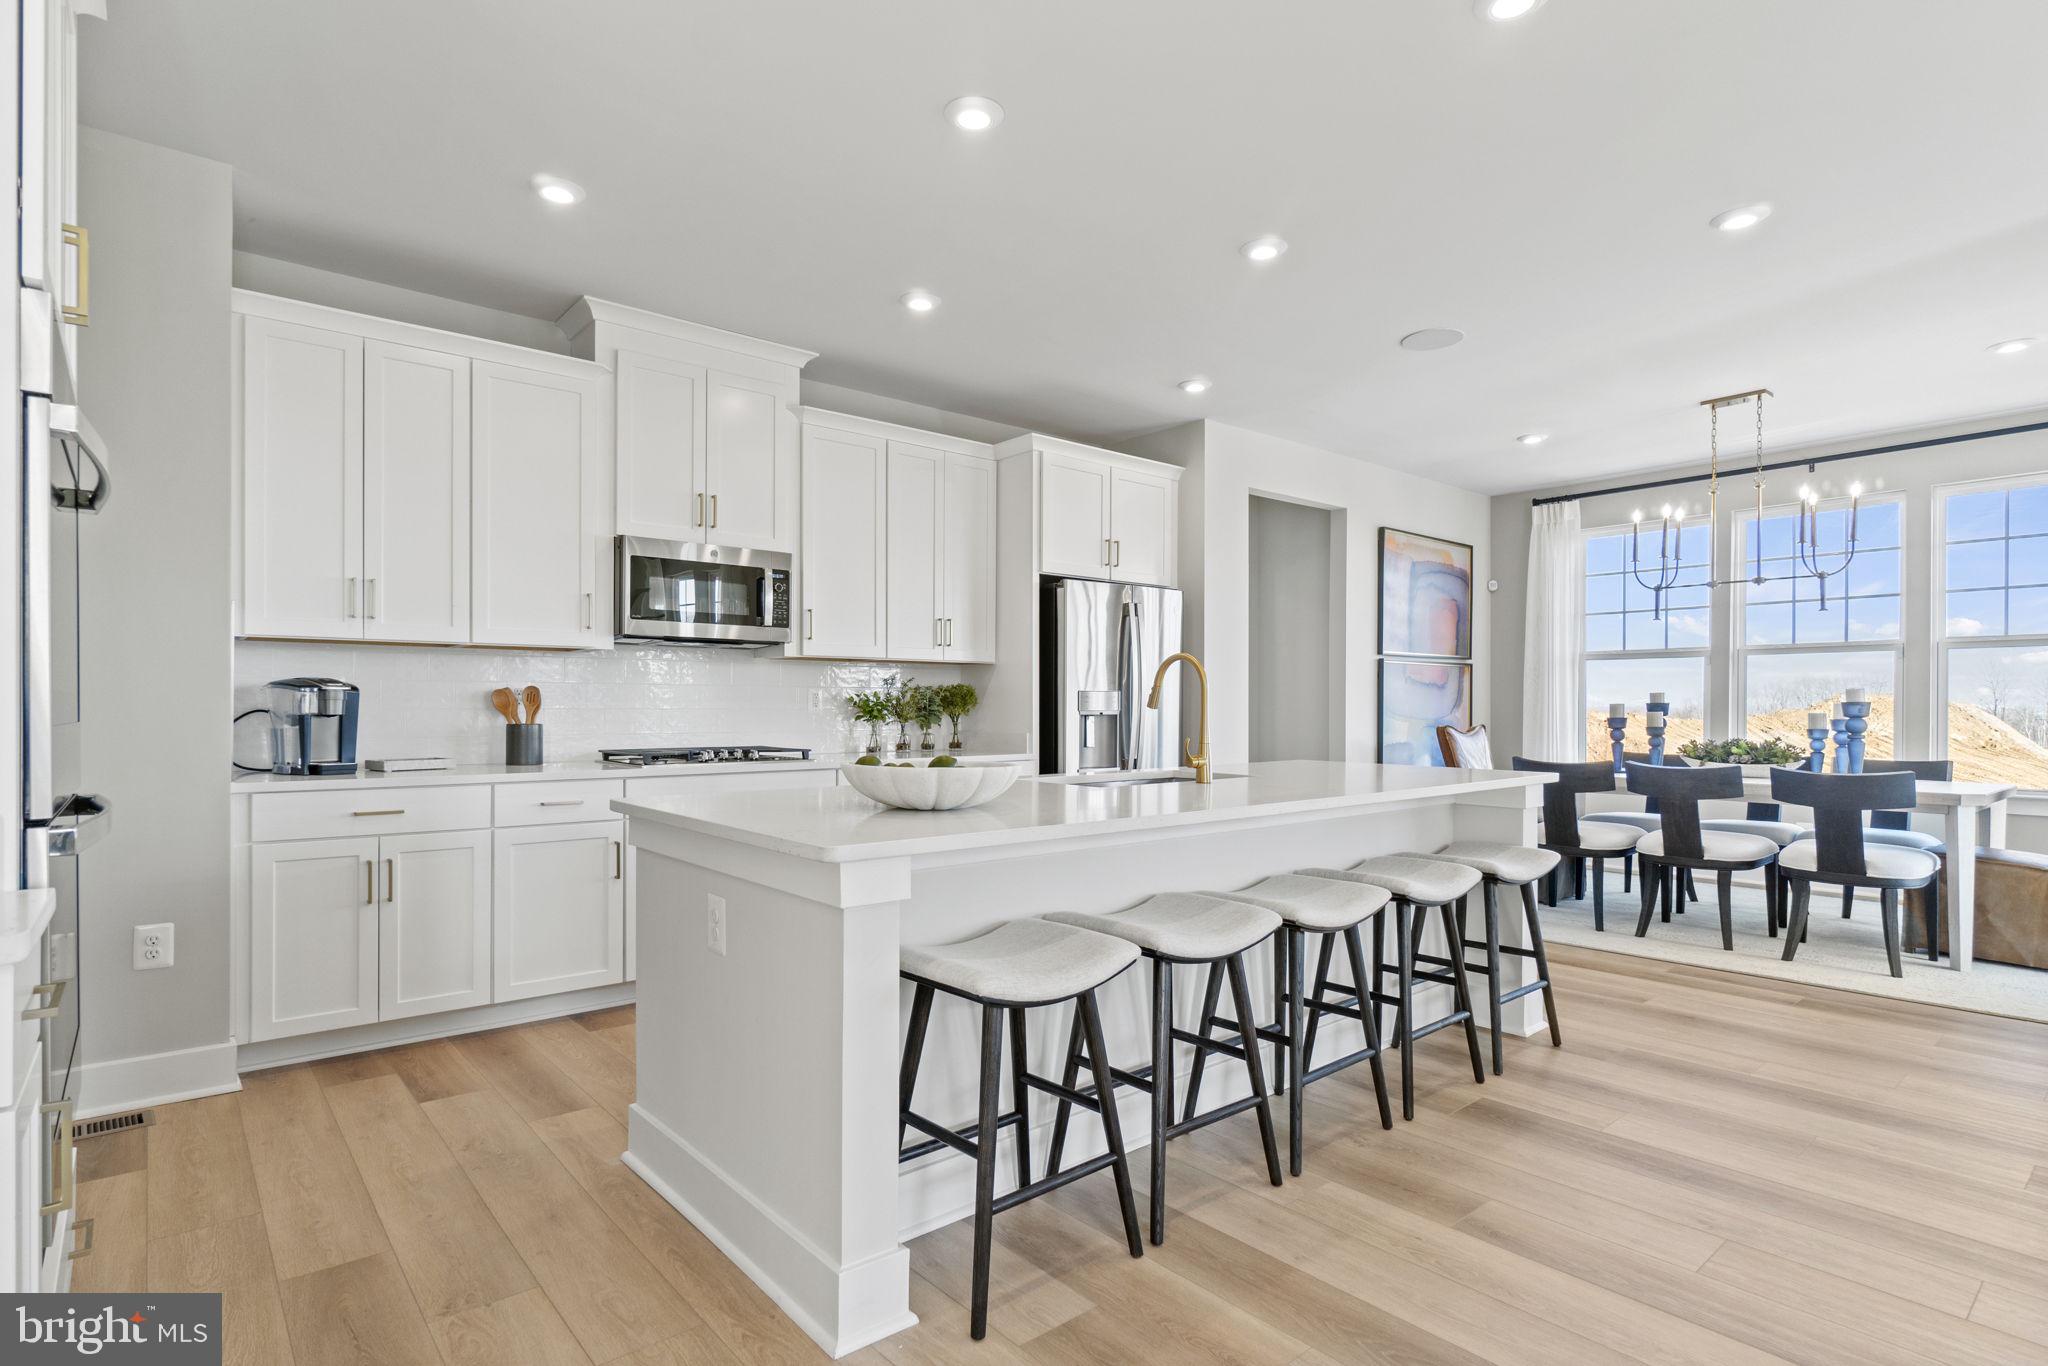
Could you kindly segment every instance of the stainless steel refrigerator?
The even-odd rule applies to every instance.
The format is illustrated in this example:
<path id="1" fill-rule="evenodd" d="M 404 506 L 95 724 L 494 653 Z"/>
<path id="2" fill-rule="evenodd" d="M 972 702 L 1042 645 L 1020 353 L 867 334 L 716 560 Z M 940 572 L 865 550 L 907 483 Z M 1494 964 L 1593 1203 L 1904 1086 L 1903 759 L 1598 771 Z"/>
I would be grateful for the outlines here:
<path id="1" fill-rule="evenodd" d="M 1182 764 L 1178 668 L 1167 675 L 1157 711 L 1145 705 L 1160 663 L 1181 649 L 1182 593 L 1176 589 L 1074 579 L 1045 581 L 1041 588 L 1041 769 L 1049 774 L 1173 768 Z"/>

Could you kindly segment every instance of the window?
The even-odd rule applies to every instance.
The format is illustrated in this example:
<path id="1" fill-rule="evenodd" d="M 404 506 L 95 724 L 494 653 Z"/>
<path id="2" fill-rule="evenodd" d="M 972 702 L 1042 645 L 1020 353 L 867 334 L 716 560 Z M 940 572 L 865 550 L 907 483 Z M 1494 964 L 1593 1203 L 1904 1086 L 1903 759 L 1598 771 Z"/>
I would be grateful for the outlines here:
<path id="1" fill-rule="evenodd" d="M 1611 702 L 1627 704 L 1630 717 L 1625 743 L 1632 750 L 1646 750 L 1645 711 L 1650 692 L 1664 692 L 1673 706 L 1666 739 L 1670 748 L 1703 735 L 1707 651 L 1709 643 L 1711 590 L 1707 585 L 1710 529 L 1703 524 L 1688 525 L 1678 534 L 1676 584 L 1664 593 L 1660 612 L 1654 596 L 1630 570 L 1631 530 L 1594 531 L 1587 536 L 1587 589 L 1585 605 L 1588 760 L 1597 761 L 1611 756 L 1611 737 L 1606 723 Z M 1642 548 L 1647 560 L 1642 577 L 1656 582 L 1654 543 L 1646 527 Z"/>
<path id="2" fill-rule="evenodd" d="M 1937 718 L 1937 740 L 1956 764 L 1958 778 L 2011 782 L 2028 789 L 2048 789 L 2048 533 L 2048 482 L 2036 480 L 1973 485 L 1935 491 L 1942 540 L 1939 651 L 1944 703 Z"/>
<path id="3" fill-rule="evenodd" d="M 1753 740 L 1778 739 L 1805 750 L 1809 712 L 1829 712 L 1849 688 L 1864 688 L 1872 705 L 1865 741 L 1869 757 L 1889 757 L 1893 752 L 1895 702 L 1901 639 L 1902 502 L 1895 498 L 1869 498 L 1855 512 L 1856 553 L 1843 572 L 1829 575 L 1824 585 L 1805 570 L 1797 555 L 1798 513 L 1794 509 L 1764 516 L 1760 526 L 1754 515 L 1737 518 L 1737 554 L 1730 576 L 1752 576 L 1759 552 L 1764 583 L 1740 582 L 1742 639 L 1739 649 L 1745 737 Z M 1850 528 L 1848 503 L 1823 503 L 1816 512 L 1820 567 L 1839 566 Z"/>

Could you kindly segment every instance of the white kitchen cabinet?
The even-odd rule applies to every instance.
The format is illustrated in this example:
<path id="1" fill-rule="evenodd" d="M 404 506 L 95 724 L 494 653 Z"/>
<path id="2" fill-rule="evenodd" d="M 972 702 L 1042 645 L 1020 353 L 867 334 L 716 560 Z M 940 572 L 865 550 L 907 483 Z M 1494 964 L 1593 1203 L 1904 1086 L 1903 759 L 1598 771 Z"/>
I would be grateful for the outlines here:
<path id="1" fill-rule="evenodd" d="M 89 320 L 89 231 L 78 223 L 78 142 L 77 99 L 78 16 L 70 0 L 20 0 L 18 34 L 18 170 L 19 271 L 22 284 L 46 292 L 50 299 L 49 313 L 23 317 L 26 325 L 40 325 L 46 315 L 54 318 L 55 363 L 65 374 L 51 377 L 59 401 L 72 402 L 79 392 L 77 373 L 77 329 Z"/>
<path id="2" fill-rule="evenodd" d="M 608 644 L 611 637 L 600 597 L 599 575 L 610 519 L 601 512 L 601 386 L 593 379 L 487 361 L 472 364 L 471 639 L 482 645 L 580 648 Z"/>
<path id="3" fill-rule="evenodd" d="M 945 657 L 944 528 L 945 452 L 898 441 L 887 442 L 886 609 L 887 657 L 900 661 L 939 660 Z"/>
<path id="4" fill-rule="evenodd" d="M 1111 556 L 1110 577 L 1120 582 L 1160 585 L 1174 585 L 1177 573 L 1176 554 L 1178 519 L 1178 479 L 1120 466 L 1111 470 Z"/>
<path id="5" fill-rule="evenodd" d="M 0 1110 L 0 1178 L 5 1180 L 4 1204 L 10 1214 L 0 1246 L 0 1294 L 31 1294 L 49 1289 L 41 1283 L 42 1248 L 41 1207 L 65 1192 L 54 1191 L 52 1176 L 44 1167 L 43 1125 L 52 1121 L 42 1107 L 42 1056 L 39 1048 L 29 1055 L 28 1064 L 10 1104 Z"/>
<path id="6" fill-rule="evenodd" d="M 796 505 L 789 486 L 796 478 L 795 462 L 785 458 L 782 431 L 796 420 L 787 410 L 796 397 L 794 383 L 714 370 L 708 376 L 705 440 L 699 486 L 705 494 L 705 540 L 713 544 L 758 549 L 790 549 L 795 539 L 788 510 Z"/>
<path id="7" fill-rule="evenodd" d="M 492 921 L 493 1000 L 498 1002 L 621 982 L 624 976 L 624 823 L 613 821 L 494 830 Z"/>
<path id="8" fill-rule="evenodd" d="M 491 833 L 480 830 L 385 836 L 378 843 L 382 883 L 378 933 L 379 1018 L 385 1020 L 485 1004 L 492 1000 L 491 925 Z"/>
<path id="9" fill-rule="evenodd" d="M 996 602 L 996 466 L 992 460 L 950 452 L 945 463 L 941 526 L 945 660 L 959 663 L 994 662 Z"/>
<path id="10" fill-rule="evenodd" d="M 1050 575 L 1109 578 L 1111 570 L 1111 469 L 1106 463 L 1084 456 L 1056 453 L 1045 455 L 1040 466 L 1041 494 L 1040 572 Z"/>
<path id="11" fill-rule="evenodd" d="M 802 555 L 798 566 L 802 606 L 792 653 L 835 658 L 883 658 L 887 650 L 887 530 L 888 440 L 882 436 L 806 424 L 802 436 Z"/>
<path id="12" fill-rule="evenodd" d="M 363 634 L 363 340 L 359 336 L 268 318 L 244 319 L 242 406 L 243 531 L 243 631 L 252 635 L 360 639 Z"/>
<path id="13" fill-rule="evenodd" d="M 252 845 L 250 912 L 251 996 L 251 1038 L 258 1041 L 375 1022 L 379 1011 L 378 839 L 364 838 L 284 842 Z"/>
<path id="14" fill-rule="evenodd" d="M 622 348 L 616 354 L 616 506 L 618 534 L 681 542 L 701 542 L 704 517 L 698 502 L 699 475 L 705 443 L 706 366 Z"/>
<path id="15" fill-rule="evenodd" d="M 363 635 L 367 639 L 461 644 L 470 640 L 471 444 L 470 362 L 464 357 L 376 340 L 363 343 Z"/>

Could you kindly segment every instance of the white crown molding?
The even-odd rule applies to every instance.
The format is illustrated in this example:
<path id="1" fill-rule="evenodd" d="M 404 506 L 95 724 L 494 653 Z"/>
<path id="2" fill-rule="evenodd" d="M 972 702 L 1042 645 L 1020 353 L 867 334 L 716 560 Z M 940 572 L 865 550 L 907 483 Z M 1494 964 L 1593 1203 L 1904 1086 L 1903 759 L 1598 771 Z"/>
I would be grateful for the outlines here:
<path id="1" fill-rule="evenodd" d="M 1184 473 L 1182 466 L 1034 433 L 1027 433 L 997 444 L 994 449 L 997 458 L 1004 459 L 1035 453 L 1064 453 L 1097 460 L 1178 480 Z"/>
<path id="2" fill-rule="evenodd" d="M 801 369 L 818 353 L 675 318 L 585 295 L 574 302 L 557 320 L 557 327 L 572 338 L 594 323 L 616 325 L 715 348 Z"/>
<path id="3" fill-rule="evenodd" d="M 352 335 L 454 355 L 577 377 L 610 376 L 609 368 L 592 361 L 503 342 L 249 290 L 238 288 L 231 290 L 231 310 L 235 316 L 255 316 L 317 328 L 344 331 Z"/>
<path id="4" fill-rule="evenodd" d="M 924 447 L 986 459 L 994 459 L 995 448 L 989 444 L 899 424 L 806 405 L 796 405 L 793 410 L 804 424 L 818 426 L 840 431 L 869 435 L 886 440 L 898 440 Z"/>

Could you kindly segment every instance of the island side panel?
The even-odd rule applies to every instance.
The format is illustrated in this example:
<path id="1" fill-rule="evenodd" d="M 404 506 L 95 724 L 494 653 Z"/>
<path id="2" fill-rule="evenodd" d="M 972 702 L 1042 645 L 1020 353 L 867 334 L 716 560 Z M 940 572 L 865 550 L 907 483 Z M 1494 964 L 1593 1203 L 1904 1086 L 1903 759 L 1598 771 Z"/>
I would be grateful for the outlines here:
<path id="1" fill-rule="evenodd" d="M 810 862 L 637 822 L 638 1063 L 626 1161 L 750 1276 L 828 1353 L 841 1356 L 916 1322 L 908 1307 L 908 1257 L 897 1236 L 895 1135 L 899 897 L 908 875 L 870 864 L 850 869 Z M 711 950 L 708 904 L 711 895 L 725 900 L 725 953 Z"/>

